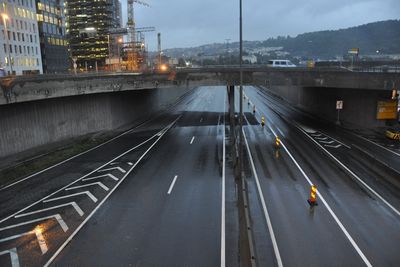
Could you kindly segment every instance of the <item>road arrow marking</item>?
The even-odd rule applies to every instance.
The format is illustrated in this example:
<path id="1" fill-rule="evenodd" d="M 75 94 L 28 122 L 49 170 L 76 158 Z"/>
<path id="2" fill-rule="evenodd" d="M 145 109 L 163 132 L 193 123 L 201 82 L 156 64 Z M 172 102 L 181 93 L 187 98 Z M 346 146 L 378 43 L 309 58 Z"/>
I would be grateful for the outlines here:
<path id="1" fill-rule="evenodd" d="M 116 181 L 120 180 L 113 175 L 109 173 L 107 174 L 106 174 L 98 176 L 86 178 L 82 179 L 82 181 L 87 181 L 101 178 L 105 177 L 109 177 L 114 180 Z"/>
<path id="2" fill-rule="evenodd" d="M 22 214 L 16 215 L 15 218 L 18 218 L 31 215 L 34 214 L 46 211 L 63 207 L 67 206 L 72 205 L 73 207 L 81 217 L 84 213 L 81 209 L 76 202 L 69 202 L 64 204 L 54 206 L 47 208 L 34 211 Z"/>
<path id="3" fill-rule="evenodd" d="M 18 249 L 14 248 L 12 249 L 0 252 L 0 257 L 1 255 L 10 254 L 11 262 L 11 266 L 13 267 L 17 267 L 21 266 L 19 264 L 19 260 L 17 250 Z"/>
<path id="4" fill-rule="evenodd" d="M 53 201 L 57 201 L 58 200 L 63 199 L 80 195 L 82 195 L 86 194 L 92 201 L 96 203 L 98 201 L 96 197 L 89 191 L 83 191 L 85 192 L 80 192 L 73 194 L 63 196 L 50 199 L 47 199 L 43 201 L 45 203 Z"/>

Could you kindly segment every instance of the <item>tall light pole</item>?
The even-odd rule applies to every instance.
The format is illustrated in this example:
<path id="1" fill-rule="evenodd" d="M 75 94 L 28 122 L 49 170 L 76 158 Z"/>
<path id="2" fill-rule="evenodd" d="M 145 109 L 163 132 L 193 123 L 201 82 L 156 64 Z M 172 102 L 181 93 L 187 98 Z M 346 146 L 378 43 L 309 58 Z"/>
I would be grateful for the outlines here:
<path id="1" fill-rule="evenodd" d="M 118 70 L 121 71 L 121 67 L 120 54 L 120 48 L 121 50 L 120 45 L 121 43 L 122 45 L 123 39 L 121 36 L 118 40 Z"/>
<path id="2" fill-rule="evenodd" d="M 2 13 L 1 15 L 3 19 L 4 29 L 4 35 L 6 40 L 7 48 L 7 56 L 10 66 L 11 74 L 13 74 L 13 71 L 11 57 L 10 52 L 9 37 L 8 32 L 7 25 L 6 23 L 9 18 L 7 14 L 6 13 Z"/>
<path id="3" fill-rule="evenodd" d="M 111 66 L 111 52 L 110 37 L 110 32 L 107 36 L 108 42 L 108 63 L 109 71 L 112 71 Z"/>
<path id="4" fill-rule="evenodd" d="M 239 127 L 239 133 L 240 137 L 239 142 L 239 166 L 240 178 L 242 178 L 243 166 L 243 141 L 244 143 L 243 136 L 243 75 L 242 62 L 243 46 L 243 42 L 242 21 L 242 0 L 240 0 L 240 31 L 240 46 L 239 55 L 240 77 L 240 106 Z"/>

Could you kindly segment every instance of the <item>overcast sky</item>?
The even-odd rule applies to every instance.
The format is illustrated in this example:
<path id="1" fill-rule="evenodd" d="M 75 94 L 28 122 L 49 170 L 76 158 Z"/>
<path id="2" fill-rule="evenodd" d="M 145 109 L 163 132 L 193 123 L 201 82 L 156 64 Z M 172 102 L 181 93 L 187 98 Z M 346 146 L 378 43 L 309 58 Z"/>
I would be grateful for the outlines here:
<path id="1" fill-rule="evenodd" d="M 346 28 L 376 21 L 400 18 L 400 0 L 243 0 L 243 40 L 262 40 L 280 35 L 289 35 L 294 36 L 305 32 Z M 239 0 L 141 0 L 151 4 L 150 8 L 135 3 L 135 19 L 137 27 L 154 26 L 157 32 L 152 32 L 146 34 L 146 41 L 150 50 L 157 50 L 157 33 L 161 31 L 162 41 L 162 48 L 188 47 L 211 43 L 224 43 L 226 39 L 231 39 L 231 43 L 239 40 Z M 126 25 L 127 9 L 127 0 L 120 0 L 122 4 L 124 23 Z"/>

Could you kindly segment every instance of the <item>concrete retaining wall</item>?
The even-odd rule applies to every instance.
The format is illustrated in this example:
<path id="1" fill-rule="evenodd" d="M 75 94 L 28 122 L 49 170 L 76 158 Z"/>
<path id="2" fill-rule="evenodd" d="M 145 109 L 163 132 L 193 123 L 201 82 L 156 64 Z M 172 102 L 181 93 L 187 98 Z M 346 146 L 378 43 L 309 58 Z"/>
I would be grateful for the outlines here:
<path id="1" fill-rule="evenodd" d="M 390 99 L 391 91 L 376 90 L 344 89 L 331 88 L 313 87 L 304 87 L 285 85 L 283 86 L 271 86 L 269 89 L 290 103 L 319 117 L 335 122 L 337 117 L 336 100 L 344 100 L 343 110 L 340 111 L 340 119 L 344 126 L 354 128 L 372 128 L 386 126 L 386 120 L 376 120 L 377 108 L 377 100 Z"/>
<path id="2" fill-rule="evenodd" d="M 56 98 L 44 100 L 4 105 L 0 105 L 0 158 L 40 146 L 84 135 L 101 131 L 113 130 L 136 121 L 142 121 L 144 116 L 148 116 L 167 107 L 178 100 L 182 95 L 190 90 L 186 88 L 163 88 L 165 89 L 142 90 L 95 94 Z"/>

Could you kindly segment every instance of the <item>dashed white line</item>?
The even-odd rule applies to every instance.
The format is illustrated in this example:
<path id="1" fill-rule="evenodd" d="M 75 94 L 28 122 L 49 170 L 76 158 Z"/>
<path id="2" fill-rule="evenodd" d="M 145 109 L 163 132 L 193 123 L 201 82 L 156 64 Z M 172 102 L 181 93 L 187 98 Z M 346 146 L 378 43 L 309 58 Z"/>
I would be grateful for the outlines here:
<path id="1" fill-rule="evenodd" d="M 178 177 L 178 175 L 174 175 L 176 176 L 174 177 L 172 182 L 167 193 L 168 195 L 171 194 L 173 188 Z"/>
<path id="2" fill-rule="evenodd" d="M 271 238 L 273 245 L 273 247 L 278 266 L 281 267 L 283 266 L 282 260 L 280 254 L 275 235 L 273 229 L 270 217 L 267 208 L 263 193 L 261 188 L 256 170 L 247 139 L 244 129 L 243 130 L 243 134 L 247 150 L 255 179 L 257 187 L 264 213 L 265 218 Z"/>
<path id="3" fill-rule="evenodd" d="M 63 199 L 80 195 L 84 195 L 86 194 L 92 201 L 96 203 L 98 201 L 96 197 L 89 191 L 82 191 L 84 192 L 80 192 L 73 194 L 63 196 L 50 199 L 47 199 L 43 201 L 45 203 L 55 201 L 62 199 Z"/>
<path id="4" fill-rule="evenodd" d="M 71 205 L 77 212 L 80 216 L 83 216 L 84 212 L 82 210 L 78 205 L 76 202 L 70 202 L 66 203 L 58 205 L 43 209 L 37 210 L 30 212 L 22 214 L 19 214 L 14 217 L 17 218 L 18 218 L 27 216 L 46 211 L 63 207 Z"/>
<path id="5" fill-rule="evenodd" d="M 190 144 L 193 144 L 195 137 L 196 136 L 193 136 L 190 142 Z"/>
<path id="6" fill-rule="evenodd" d="M 62 218 L 60 214 L 56 214 L 49 216 L 40 218 L 33 220 L 23 222 L 18 224 L 12 225 L 6 227 L 0 228 L 0 232 L 1 231 L 14 228 L 21 226 L 38 222 L 50 219 L 56 219 L 58 223 L 59 223 L 65 233 L 69 229 L 68 227 Z"/>
<path id="7" fill-rule="evenodd" d="M 16 248 L 14 248 L 4 251 L 0 252 L 0 255 L 10 254 L 11 262 L 11 266 L 13 267 L 17 267 L 21 266 L 19 264 L 19 260 L 17 250 Z"/>
<path id="8" fill-rule="evenodd" d="M 113 175 L 109 173 L 108 174 L 100 175 L 101 176 L 90 177 L 82 179 L 82 181 L 88 181 L 96 179 L 99 179 L 104 177 L 108 177 L 116 181 L 120 180 L 119 179 Z"/>
<path id="9" fill-rule="evenodd" d="M 162 134 L 158 137 L 136 162 L 132 167 L 118 182 L 111 190 L 95 209 L 91 211 L 91 212 L 84 220 L 67 239 L 57 250 L 51 257 L 44 266 L 45 267 L 49 266 L 60 253 L 82 228 L 91 218 L 95 213 L 104 203 L 119 186 L 125 179 L 135 168 L 148 153 L 158 142 L 164 135 L 181 117 L 180 115 L 179 117 L 161 131 Z M 126 153 L 122 154 L 125 155 Z M 119 156 L 120 157 L 123 155 Z"/>
<path id="10" fill-rule="evenodd" d="M 117 170 L 121 172 L 122 173 L 126 173 L 126 171 L 120 167 L 113 167 L 109 168 L 98 170 L 98 172 L 104 172 L 108 171 Z"/>
<path id="11" fill-rule="evenodd" d="M 132 162 L 128 162 L 128 165 L 132 166 L 134 164 Z"/>
<path id="12" fill-rule="evenodd" d="M 96 183 L 91 183 L 77 186 L 71 187 L 64 189 L 67 191 L 71 190 L 78 189 L 85 187 L 94 186 L 92 185 L 97 185 L 104 189 L 105 191 L 109 191 L 109 188 L 102 183 L 100 182 L 94 182 Z"/>

